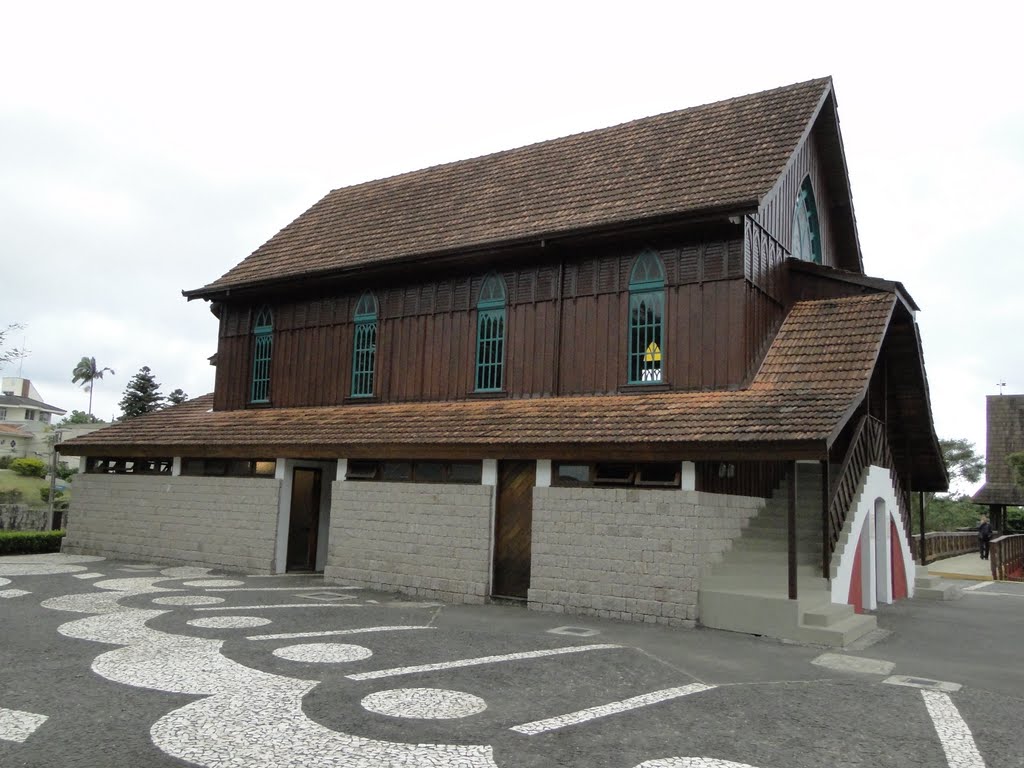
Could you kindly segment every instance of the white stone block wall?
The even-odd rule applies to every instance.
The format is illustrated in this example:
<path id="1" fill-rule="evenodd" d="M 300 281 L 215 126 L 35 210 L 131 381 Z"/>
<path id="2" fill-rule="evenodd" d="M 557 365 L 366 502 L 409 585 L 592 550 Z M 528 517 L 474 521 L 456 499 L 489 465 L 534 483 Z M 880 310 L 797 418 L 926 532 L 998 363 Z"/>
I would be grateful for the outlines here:
<path id="1" fill-rule="evenodd" d="M 239 478 L 87 474 L 76 476 L 62 551 L 77 554 L 90 554 L 116 558 L 202 565 L 226 570 L 265 574 L 271 573 L 281 481 L 258 478 Z"/>
<path id="2" fill-rule="evenodd" d="M 533 497 L 532 562 L 529 601 L 532 609 L 692 627 L 698 619 L 698 592 L 701 580 L 764 505 L 764 499 L 679 490 L 665 490 L 537 487 Z"/>
<path id="3" fill-rule="evenodd" d="M 335 482 L 332 486 L 331 526 L 325 579 L 377 590 L 397 592 L 455 602 L 482 603 L 488 594 L 491 532 L 490 528 L 493 491 L 492 486 L 366 482 Z"/>

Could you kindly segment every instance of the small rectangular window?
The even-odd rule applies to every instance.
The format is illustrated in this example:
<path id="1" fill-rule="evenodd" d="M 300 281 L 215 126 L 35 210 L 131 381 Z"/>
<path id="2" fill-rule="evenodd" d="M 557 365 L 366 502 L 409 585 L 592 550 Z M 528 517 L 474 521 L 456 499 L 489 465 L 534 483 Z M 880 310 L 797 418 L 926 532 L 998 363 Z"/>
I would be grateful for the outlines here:
<path id="1" fill-rule="evenodd" d="M 378 463 L 373 461 L 358 461 L 350 460 L 347 465 L 346 474 L 346 480 L 373 480 L 377 477 Z"/>
<path id="2" fill-rule="evenodd" d="M 633 484 L 634 476 L 634 465 L 623 464 L 599 463 L 594 466 L 594 482 L 597 484 L 607 484 L 626 485 Z"/>
<path id="3" fill-rule="evenodd" d="M 557 471 L 556 481 L 558 485 L 586 485 L 590 483 L 590 464 L 558 464 Z"/>
<path id="4" fill-rule="evenodd" d="M 637 473 L 636 484 L 640 486 L 653 486 L 676 487 L 680 486 L 680 465 L 675 463 L 657 463 L 655 464 L 642 464 L 637 467 Z"/>
<path id="5" fill-rule="evenodd" d="M 468 462 L 464 463 L 452 463 L 449 468 L 447 481 L 450 483 L 467 484 L 480 484 L 482 480 L 482 464 L 479 462 Z"/>
<path id="6" fill-rule="evenodd" d="M 444 465 L 440 462 L 416 462 L 414 466 L 414 476 L 415 482 L 424 483 L 441 483 L 444 479 Z"/>
<path id="7" fill-rule="evenodd" d="M 276 473 L 276 460 L 258 460 L 254 462 L 255 465 L 253 474 L 258 477 L 274 477 Z"/>
<path id="8" fill-rule="evenodd" d="M 40 412 L 39 416 L 39 420 L 44 423 L 50 423 L 51 419 L 51 414 L 48 412 Z"/>
<path id="9" fill-rule="evenodd" d="M 0 421 L 8 419 L 7 418 L 7 409 L 5 408 L 0 408 Z"/>
<path id="10" fill-rule="evenodd" d="M 412 480 L 412 466 L 410 462 L 387 461 L 382 463 L 381 472 L 381 479 L 386 482 L 407 482 Z"/>
<path id="11" fill-rule="evenodd" d="M 25 409 L 25 420 L 36 420 L 36 411 L 32 409 Z"/>

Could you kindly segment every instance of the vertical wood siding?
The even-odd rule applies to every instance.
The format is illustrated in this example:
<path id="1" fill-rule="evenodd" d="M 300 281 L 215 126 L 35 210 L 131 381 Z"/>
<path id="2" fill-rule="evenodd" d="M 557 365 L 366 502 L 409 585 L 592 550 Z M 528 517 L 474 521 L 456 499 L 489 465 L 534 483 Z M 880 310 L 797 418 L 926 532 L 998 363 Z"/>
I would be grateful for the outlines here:
<path id="1" fill-rule="evenodd" d="M 833 204 L 831 193 L 827 185 L 814 132 L 808 138 L 799 148 L 792 164 L 772 193 L 760 207 L 757 218 L 760 224 L 789 251 L 792 243 L 792 218 L 797 196 L 804 179 L 809 176 L 814 193 L 822 242 L 822 263 L 827 266 L 835 266 L 839 263 L 830 212 Z"/>
<path id="2" fill-rule="evenodd" d="M 629 277 L 639 249 L 621 249 L 579 257 L 568 253 L 561 267 L 555 262 L 500 272 L 506 286 L 506 336 L 503 392 L 513 398 L 621 392 L 627 379 Z M 665 384 L 672 389 L 687 390 L 736 387 L 745 383 L 768 329 L 778 326 L 769 301 L 744 278 L 752 258 L 739 238 L 695 243 L 657 250 L 666 272 L 663 342 Z M 463 399 L 474 396 L 477 302 L 485 273 L 376 289 L 379 308 L 374 397 L 369 401 L 390 402 Z M 276 407 L 344 404 L 350 396 L 354 306 L 362 293 L 361 288 L 349 295 L 284 301 L 274 306 L 274 333 L 270 401 Z M 225 305 L 222 314 L 215 401 L 216 409 L 246 408 L 251 376 L 251 309 L 242 305 Z"/>

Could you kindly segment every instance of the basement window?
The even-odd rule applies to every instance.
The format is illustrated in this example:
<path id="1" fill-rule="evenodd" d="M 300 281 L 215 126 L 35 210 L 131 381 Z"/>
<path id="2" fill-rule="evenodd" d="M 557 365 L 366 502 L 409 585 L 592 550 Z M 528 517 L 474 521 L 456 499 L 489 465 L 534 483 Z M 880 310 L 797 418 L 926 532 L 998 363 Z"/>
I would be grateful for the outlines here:
<path id="1" fill-rule="evenodd" d="M 253 477 L 274 478 L 276 470 L 276 460 L 226 459 L 198 458 L 183 458 L 181 474 L 189 476 L 230 477 Z"/>
<path id="2" fill-rule="evenodd" d="M 401 461 L 348 460 L 345 481 L 410 482 L 428 484 L 455 484 L 478 485 L 482 482 L 482 462 Z"/>
<path id="3" fill-rule="evenodd" d="M 170 475 L 172 471 L 172 459 L 168 458 L 151 459 L 147 458 L 88 458 L 86 465 L 86 474 L 131 474 Z"/>
<path id="4" fill-rule="evenodd" d="M 681 464 L 674 462 L 642 463 L 583 463 L 557 462 L 554 468 L 553 485 L 561 487 L 630 486 L 659 488 L 681 488 Z"/>

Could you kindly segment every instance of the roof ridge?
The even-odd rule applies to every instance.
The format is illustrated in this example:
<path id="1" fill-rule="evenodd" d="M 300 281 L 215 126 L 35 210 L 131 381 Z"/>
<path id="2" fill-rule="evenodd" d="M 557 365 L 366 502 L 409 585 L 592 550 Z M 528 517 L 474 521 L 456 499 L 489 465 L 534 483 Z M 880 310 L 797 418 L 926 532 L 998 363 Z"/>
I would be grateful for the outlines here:
<path id="1" fill-rule="evenodd" d="M 816 85 L 824 86 L 832 82 L 831 75 L 763 90 L 657 113 L 600 127 L 578 131 L 465 158 L 441 162 L 415 169 L 391 175 L 378 177 L 331 189 L 325 197 L 341 192 L 392 180 L 400 179 L 434 170 L 451 168 L 481 160 L 499 157 L 584 136 L 590 136 L 664 118 L 722 106 L 728 104 Z"/>
<path id="2" fill-rule="evenodd" d="M 475 248 L 551 238 L 654 219 L 665 220 L 711 212 L 751 211 L 779 177 L 833 81 L 819 78 L 667 112 L 336 188 L 212 283 L 184 293 L 190 298 L 209 298 L 228 290 L 468 251 Z"/>

